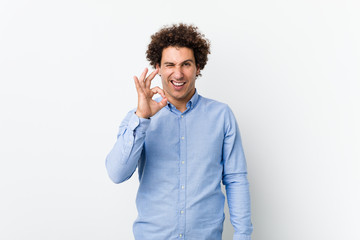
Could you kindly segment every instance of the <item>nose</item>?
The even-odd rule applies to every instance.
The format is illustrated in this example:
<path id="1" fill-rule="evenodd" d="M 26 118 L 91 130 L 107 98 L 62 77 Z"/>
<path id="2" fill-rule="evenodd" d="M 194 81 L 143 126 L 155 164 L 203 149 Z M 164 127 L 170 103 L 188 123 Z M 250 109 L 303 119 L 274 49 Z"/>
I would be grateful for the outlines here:
<path id="1" fill-rule="evenodd" d="M 183 74 L 181 66 L 178 66 L 174 67 L 173 77 L 177 80 L 181 80 L 183 78 Z"/>

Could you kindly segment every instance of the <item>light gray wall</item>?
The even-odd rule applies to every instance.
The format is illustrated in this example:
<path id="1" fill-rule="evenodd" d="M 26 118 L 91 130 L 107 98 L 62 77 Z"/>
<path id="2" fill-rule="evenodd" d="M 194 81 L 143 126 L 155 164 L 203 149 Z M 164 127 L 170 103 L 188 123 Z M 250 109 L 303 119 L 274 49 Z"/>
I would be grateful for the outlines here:
<path id="1" fill-rule="evenodd" d="M 0 5 L 0 122 L 0 239 L 16 240 L 21 239 L 88 239 L 132 239 L 132 223 L 136 216 L 135 197 L 138 184 L 136 174 L 128 182 L 118 185 L 112 184 L 106 175 L 104 160 L 115 141 L 118 125 L 129 109 L 136 107 L 136 94 L 131 76 L 140 74 L 147 65 L 144 54 L 150 35 L 166 24 L 181 22 L 196 24 L 212 42 L 212 52 L 207 67 L 196 84 L 200 94 L 228 103 L 238 119 L 247 158 L 251 191 L 254 231 L 253 240 L 317 240 L 360 239 L 360 235 L 357 229 L 360 224 L 359 192 L 360 174 L 360 123 L 359 103 L 360 59 L 359 2 L 355 0 L 255 1 L 115 1 L 111 0 L 93 1 L 68 0 L 60 1 L 20 1 L 1 0 Z M 232 228 L 226 221 L 224 239 L 231 239 Z M 161 84 L 158 78 L 154 84 Z"/>

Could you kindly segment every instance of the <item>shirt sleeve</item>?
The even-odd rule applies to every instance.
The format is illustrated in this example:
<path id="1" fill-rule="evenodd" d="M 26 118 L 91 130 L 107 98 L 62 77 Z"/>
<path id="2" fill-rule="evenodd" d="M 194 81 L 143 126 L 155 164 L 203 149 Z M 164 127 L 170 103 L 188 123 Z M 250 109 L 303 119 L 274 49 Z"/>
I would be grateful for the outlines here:
<path id="1" fill-rule="evenodd" d="M 251 235 L 253 228 L 251 221 L 250 196 L 249 189 L 249 185 L 247 177 L 247 168 L 239 130 L 236 120 L 229 107 L 225 119 L 225 135 L 223 149 L 223 160 L 224 164 L 223 175 L 223 184 L 225 185 L 230 215 L 230 220 L 234 228 L 234 233 L 233 240 L 251 240 Z"/>
<path id="2" fill-rule="evenodd" d="M 130 111 L 120 125 L 116 143 L 106 158 L 106 168 L 109 176 L 111 180 L 115 183 L 120 183 L 125 181 L 131 177 L 135 170 L 139 161 L 145 140 L 146 132 L 151 120 L 149 119 L 140 118 L 136 115 L 134 110 Z"/>

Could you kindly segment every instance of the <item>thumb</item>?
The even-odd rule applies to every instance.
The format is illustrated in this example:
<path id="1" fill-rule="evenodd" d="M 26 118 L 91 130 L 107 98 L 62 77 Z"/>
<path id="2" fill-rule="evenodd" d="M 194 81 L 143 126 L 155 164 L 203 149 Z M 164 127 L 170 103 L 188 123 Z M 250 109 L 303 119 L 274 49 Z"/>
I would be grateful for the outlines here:
<path id="1" fill-rule="evenodd" d="M 162 107 L 166 106 L 167 102 L 167 98 L 165 96 L 159 103 L 161 106 Z"/>

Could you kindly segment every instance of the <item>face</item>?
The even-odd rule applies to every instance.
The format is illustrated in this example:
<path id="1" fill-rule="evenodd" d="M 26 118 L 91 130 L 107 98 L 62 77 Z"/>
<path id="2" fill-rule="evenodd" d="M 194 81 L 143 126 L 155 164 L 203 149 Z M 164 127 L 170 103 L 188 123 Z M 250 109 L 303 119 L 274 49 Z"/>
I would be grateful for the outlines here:
<path id="1" fill-rule="evenodd" d="M 161 63 L 157 67 L 161 76 L 163 88 L 165 94 L 169 101 L 175 105 L 185 105 L 191 98 L 195 92 L 195 84 L 196 76 L 200 73 L 200 69 L 196 65 L 193 50 L 185 47 L 168 47 L 163 49 Z"/>

